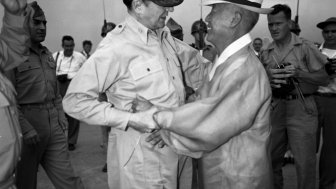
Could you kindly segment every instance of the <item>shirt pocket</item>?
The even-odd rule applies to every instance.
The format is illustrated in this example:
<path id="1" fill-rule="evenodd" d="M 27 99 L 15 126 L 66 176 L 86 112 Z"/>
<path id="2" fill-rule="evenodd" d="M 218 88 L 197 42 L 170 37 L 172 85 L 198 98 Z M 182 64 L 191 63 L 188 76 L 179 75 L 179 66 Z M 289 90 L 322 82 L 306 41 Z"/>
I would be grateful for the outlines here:
<path id="1" fill-rule="evenodd" d="M 129 65 L 129 70 L 134 80 L 137 93 L 148 100 L 154 99 L 155 98 L 159 98 L 165 95 L 167 95 L 169 89 L 168 88 L 168 83 L 166 77 L 166 75 L 160 63 L 156 61 L 149 61 L 145 62 L 137 62 Z"/>
<path id="2" fill-rule="evenodd" d="M 40 66 L 39 62 L 31 61 L 27 61 L 29 62 L 26 62 L 17 67 L 16 83 L 19 88 L 25 88 L 35 84 L 43 81 L 44 73 L 43 75 L 41 64 Z"/>

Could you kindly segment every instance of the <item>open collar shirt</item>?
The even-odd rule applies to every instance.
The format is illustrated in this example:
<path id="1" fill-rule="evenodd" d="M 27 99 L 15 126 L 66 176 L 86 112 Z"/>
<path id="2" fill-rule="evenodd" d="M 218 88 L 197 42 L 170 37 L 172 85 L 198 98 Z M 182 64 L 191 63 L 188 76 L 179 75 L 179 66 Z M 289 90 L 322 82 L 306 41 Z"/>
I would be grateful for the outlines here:
<path id="1" fill-rule="evenodd" d="M 321 53 L 314 44 L 302 38 L 300 38 L 294 34 L 291 34 L 291 39 L 290 43 L 285 50 L 281 51 L 279 50 L 274 41 L 262 52 L 261 57 L 261 62 L 265 65 L 266 69 L 273 69 L 278 68 L 281 64 L 288 63 L 294 65 L 297 71 L 296 79 L 298 80 L 298 84 L 303 94 L 311 94 L 317 91 L 318 85 L 325 85 L 327 80 L 327 75 L 324 69 L 324 65 L 326 62 L 326 56 Z M 289 93 L 293 94 L 297 94 L 297 92 L 294 88 L 294 90 Z"/>
<path id="2" fill-rule="evenodd" d="M 68 74 L 68 79 L 72 79 L 77 73 L 78 71 L 82 66 L 86 60 L 86 57 L 82 54 L 76 51 L 73 52 L 72 56 L 68 57 L 64 56 L 64 51 L 61 51 L 53 53 L 53 57 L 57 62 L 55 63 L 57 64 L 56 71 L 56 75 Z M 59 53 L 58 58 L 57 56 L 58 52 Z"/>

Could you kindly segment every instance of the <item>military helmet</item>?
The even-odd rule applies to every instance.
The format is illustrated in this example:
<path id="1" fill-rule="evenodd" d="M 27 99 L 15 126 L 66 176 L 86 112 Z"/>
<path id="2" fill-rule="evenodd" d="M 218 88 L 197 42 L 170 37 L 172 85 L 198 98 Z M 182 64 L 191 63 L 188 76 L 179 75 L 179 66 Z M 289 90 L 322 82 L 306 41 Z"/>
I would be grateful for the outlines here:
<path id="1" fill-rule="evenodd" d="M 201 30 L 205 33 L 207 33 L 207 26 L 205 22 L 201 20 L 199 20 L 195 21 L 192 25 L 191 30 L 191 34 L 193 34 L 200 31 Z"/>

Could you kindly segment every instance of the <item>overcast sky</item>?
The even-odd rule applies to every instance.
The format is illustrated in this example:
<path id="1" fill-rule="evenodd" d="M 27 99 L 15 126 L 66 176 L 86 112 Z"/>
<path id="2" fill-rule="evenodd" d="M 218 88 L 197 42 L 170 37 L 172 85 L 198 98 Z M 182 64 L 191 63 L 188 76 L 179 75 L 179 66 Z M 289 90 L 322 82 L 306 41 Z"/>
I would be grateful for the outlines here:
<path id="1" fill-rule="evenodd" d="M 63 35 L 71 35 L 75 38 L 76 46 L 76 50 L 82 50 L 81 42 L 86 39 L 92 40 L 95 48 L 101 39 L 100 32 L 104 17 L 103 0 L 36 0 L 45 12 L 48 21 L 47 28 L 47 37 L 44 43 L 53 53 L 61 49 L 61 39 Z M 335 8 L 336 6 L 336 0 L 300 0 L 299 21 L 302 31 L 301 36 L 312 41 L 318 42 L 322 42 L 321 31 L 315 26 L 319 22 L 325 20 L 329 17 L 336 16 Z M 184 34 L 185 42 L 190 43 L 194 41 L 190 33 L 190 28 L 193 22 L 201 18 L 200 4 L 201 0 L 185 0 L 182 4 L 176 7 L 174 12 L 169 15 L 180 24 L 184 29 Z M 107 21 L 111 21 L 117 23 L 122 22 L 126 14 L 126 9 L 121 0 L 105 0 L 105 8 Z M 252 32 L 252 37 L 270 38 L 267 26 L 266 15 L 261 15 L 258 24 Z M 293 18 L 296 14 L 297 0 L 264 0 L 263 7 L 270 7 L 277 3 L 287 4 L 292 8 Z M 203 20 L 210 10 L 208 7 L 207 7 L 203 7 Z M 3 16 L 3 9 L 0 9 L 0 16 Z M 30 2 L 33 0 L 27 0 Z"/>

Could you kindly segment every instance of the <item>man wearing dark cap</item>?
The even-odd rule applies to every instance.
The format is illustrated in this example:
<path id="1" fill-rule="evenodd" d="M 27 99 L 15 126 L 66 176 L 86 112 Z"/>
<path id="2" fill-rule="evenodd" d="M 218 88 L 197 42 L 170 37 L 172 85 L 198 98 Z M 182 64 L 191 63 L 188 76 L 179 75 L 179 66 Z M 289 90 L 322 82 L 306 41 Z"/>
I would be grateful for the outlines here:
<path id="1" fill-rule="evenodd" d="M 291 21 L 291 9 L 286 5 L 278 4 L 273 6 L 274 10 L 268 15 L 268 27 L 271 35 L 274 41 L 261 53 L 261 61 L 266 67 L 271 85 L 272 89 L 272 101 L 271 122 L 272 126 L 271 139 L 271 145 L 272 164 L 274 180 L 274 189 L 283 189 L 283 181 L 282 168 L 284 160 L 284 156 L 287 149 L 287 143 L 294 156 L 297 177 L 297 189 L 315 189 L 316 181 L 316 156 L 315 152 L 316 148 L 317 114 L 317 109 L 313 94 L 317 91 L 319 85 L 324 85 L 327 81 L 327 75 L 324 69 L 324 65 L 326 61 L 326 57 L 320 53 L 314 44 L 294 34 L 290 31 Z"/>
<path id="2" fill-rule="evenodd" d="M 62 108 L 61 99 L 56 79 L 56 65 L 51 53 L 48 49 L 40 44 L 45 40 L 46 32 L 46 19 L 43 11 L 35 1 L 28 5 L 31 14 L 28 25 L 31 41 L 29 59 L 21 64 L 13 70 L 7 72 L 8 77 L 12 82 L 17 93 L 16 99 L 18 104 L 19 114 L 19 120 L 23 136 L 23 145 L 22 149 L 21 160 L 18 165 L 16 176 L 16 182 L 18 189 L 35 189 L 37 184 L 37 174 L 39 163 L 44 168 L 55 188 L 70 189 L 82 189 L 83 186 L 80 178 L 75 176 L 70 160 L 65 133 L 67 132 L 67 122 Z"/>
<path id="3" fill-rule="evenodd" d="M 202 80 L 205 67 L 205 59 L 200 56 L 198 52 L 187 44 L 172 37 L 169 30 L 165 25 L 168 14 L 174 10 L 174 6 L 179 5 L 184 0 L 123 0 L 128 10 L 128 14 L 124 22 L 117 25 L 115 29 L 108 33 L 98 46 L 96 50 L 87 61 L 72 81 L 63 102 L 65 110 L 68 114 L 78 119 L 93 125 L 103 125 L 111 127 L 108 144 L 108 180 L 110 189 L 152 189 L 161 188 L 174 189 L 178 188 L 187 189 L 191 187 L 178 184 L 184 171 L 177 169 L 191 161 L 184 157 L 177 155 L 171 148 L 160 145 L 154 145 L 146 141 L 151 132 L 158 128 L 152 117 L 153 112 L 157 111 L 156 107 L 148 110 L 148 115 L 142 112 L 133 113 L 132 102 L 138 95 L 150 100 L 155 105 L 170 108 L 177 107 L 185 103 L 185 83 L 194 89 L 198 87 Z M 99 102 L 98 97 L 101 92 L 106 92 L 108 102 Z M 153 135 L 160 135 L 160 131 L 154 131 Z M 183 182 L 191 182 L 191 179 L 187 179 Z"/>
<path id="4" fill-rule="evenodd" d="M 317 92 L 316 97 L 319 113 L 319 127 L 323 129 L 322 132 L 322 146 L 320 155 L 319 170 L 319 189 L 336 189 L 336 146 L 335 148 L 336 140 L 336 73 L 336 17 L 331 17 L 324 21 L 317 24 L 317 27 L 322 30 L 322 34 L 324 41 L 320 47 L 320 51 L 329 58 L 329 62 L 325 66 L 327 72 L 330 76 L 328 86 L 320 86 Z"/>
<path id="5" fill-rule="evenodd" d="M 4 71 L 12 69 L 28 59 L 28 52 L 29 32 L 26 26 L 26 21 L 29 16 L 26 11 L 27 4 L 27 0 L 18 0 L 4 1 L 0 1 L 3 6 L 5 11 L 3 19 L 3 25 L 1 29 L 0 40 L 0 117 L 0 189 L 15 189 L 15 172 L 17 164 L 20 158 L 22 146 L 22 137 L 16 104 L 15 93 L 14 87 L 4 75 Z"/>

